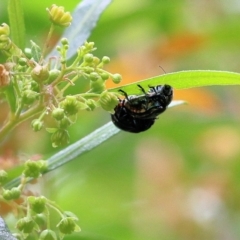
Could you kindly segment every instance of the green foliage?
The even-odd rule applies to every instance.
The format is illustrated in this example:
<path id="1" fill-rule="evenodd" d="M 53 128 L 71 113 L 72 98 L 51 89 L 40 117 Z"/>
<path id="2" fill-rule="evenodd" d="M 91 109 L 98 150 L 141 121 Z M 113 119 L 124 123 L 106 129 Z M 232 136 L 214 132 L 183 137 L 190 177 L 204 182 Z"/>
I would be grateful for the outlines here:
<path id="1" fill-rule="evenodd" d="M 32 123 L 32 127 L 34 131 L 40 131 L 46 125 L 44 119 L 46 117 L 56 109 L 60 108 L 63 110 L 61 119 L 55 117 L 56 114 L 50 114 L 56 121 L 56 127 L 58 130 L 54 132 L 51 138 L 53 147 L 55 147 L 69 143 L 69 136 L 67 128 L 74 122 L 69 117 L 75 117 L 80 110 L 92 110 L 99 105 L 96 102 L 102 98 L 101 93 L 105 91 L 105 81 L 109 78 L 105 76 L 113 76 L 113 80 L 117 75 L 120 82 L 121 79 L 119 74 L 115 75 L 103 70 L 103 66 L 111 60 L 105 56 L 101 60 L 91 53 L 96 49 L 93 42 L 85 42 L 84 45 L 77 48 L 75 57 L 72 63 L 67 63 L 67 53 L 69 49 L 69 44 L 68 39 L 62 37 L 61 46 L 57 46 L 57 50 L 59 54 L 60 66 L 56 60 L 53 67 L 53 57 L 48 60 L 44 60 L 46 50 L 53 32 L 55 25 L 63 24 L 65 27 L 69 26 L 72 19 L 69 12 L 64 12 L 63 7 L 57 7 L 55 4 L 49 11 L 50 16 L 54 19 L 49 32 L 46 42 L 42 50 L 35 42 L 31 41 L 31 51 L 25 55 L 9 36 L 8 26 L 4 23 L 1 27 L 1 33 L 0 40 L 2 45 L 0 50 L 8 56 L 7 62 L 1 65 L 1 82 L 2 91 L 7 95 L 13 95 L 14 97 L 5 98 L 13 111 L 11 116 L 7 120 L 1 130 L 0 137 L 1 142 L 6 136 L 12 130 L 21 122 L 25 121 L 33 116 L 38 117 Z M 90 82 L 90 89 L 85 93 L 79 93 L 74 96 L 67 95 L 65 92 L 76 84 L 77 81 L 83 81 L 82 77 Z M 107 107 L 108 111 L 112 111 L 116 104 Z M 61 120 L 65 117 L 64 124 Z M 58 19 L 61 23 L 57 24 Z M 66 25 L 63 21 L 67 21 Z"/>
<path id="2" fill-rule="evenodd" d="M 47 47 L 51 36 L 56 28 L 52 26 L 43 48 L 31 40 L 31 48 L 25 50 L 22 46 L 24 27 L 21 20 L 16 31 L 17 22 L 10 21 L 10 30 L 20 37 L 9 36 L 9 28 L 4 23 L 1 28 L 0 47 L 10 65 L 2 64 L 0 68 L 2 73 L 0 86 L 4 96 L 4 101 L 8 104 L 11 111 L 8 121 L 1 131 L 0 136 L 2 140 L 22 122 L 33 118 L 31 125 L 34 132 L 45 128 L 51 134 L 52 146 L 57 147 L 69 143 L 71 134 L 70 126 L 76 133 L 81 135 L 84 130 L 85 123 L 100 122 L 105 116 L 99 116 L 92 121 L 85 120 L 85 110 L 92 111 L 99 107 L 111 113 L 118 102 L 118 90 L 122 89 L 129 94 L 140 94 L 136 84 L 141 84 L 144 88 L 161 84 L 168 84 L 177 89 L 182 89 L 209 86 L 239 85 L 240 75 L 234 72 L 226 71 L 197 70 L 181 71 L 144 79 L 137 82 L 107 89 L 105 83 L 109 79 L 117 85 L 123 78 L 118 74 L 113 74 L 103 69 L 109 62 L 111 58 L 105 56 L 100 58 L 92 54 L 96 49 L 93 41 L 85 42 L 91 31 L 94 24 L 109 1 L 84 1 L 83 6 L 92 4 L 87 12 L 75 12 L 73 20 L 80 24 L 73 26 L 74 31 L 69 28 L 55 50 L 47 56 Z M 44 161 L 27 161 L 20 177 L 17 170 L 15 174 L 18 178 L 8 177 L 4 174 L 0 175 L 1 183 L 9 182 L 1 188 L 3 201 L 12 202 L 23 197 L 27 205 L 22 205 L 27 211 L 27 216 L 23 215 L 18 222 L 17 226 L 24 236 L 34 231 L 32 236 L 36 239 L 56 239 L 63 234 L 69 234 L 80 229 L 76 224 L 78 218 L 66 214 L 45 197 L 26 196 L 23 190 L 28 182 L 48 172 L 56 169 L 86 152 L 90 151 L 87 163 L 98 156 L 97 170 L 92 172 L 87 181 L 87 190 L 78 186 L 84 180 L 80 164 L 73 167 L 58 178 L 66 177 L 74 179 L 70 188 L 68 182 L 63 184 L 59 192 L 64 192 L 64 199 L 59 196 L 61 202 L 75 208 L 79 215 L 83 213 L 86 222 L 97 232 L 101 223 L 105 228 L 107 224 L 111 230 L 112 238 L 121 239 L 130 239 L 130 235 L 146 238 L 135 232 L 142 231 L 147 224 L 134 223 L 134 230 L 130 230 L 132 219 L 126 212 L 126 203 L 123 211 L 118 209 L 122 202 L 137 201 L 126 196 L 122 196 L 122 192 L 127 192 L 130 196 L 130 186 L 132 170 L 130 164 L 135 145 L 144 139 L 122 134 L 108 149 L 101 145 L 102 152 L 98 152 L 94 155 L 91 150 L 119 132 L 112 124 L 108 123 L 102 127 Z M 165 154 L 165 148 L 161 146 L 162 142 L 176 140 L 178 147 L 187 151 L 192 160 L 186 163 L 187 170 L 178 174 L 185 177 L 190 176 L 194 181 L 194 175 L 198 177 L 204 172 L 201 167 L 201 153 L 196 157 L 191 156 L 192 151 L 198 147 L 192 132 L 197 129 L 191 122 L 191 116 L 187 115 L 188 121 L 184 120 L 173 113 L 174 117 L 168 117 L 161 119 L 161 128 L 156 128 L 156 132 L 151 131 L 145 135 L 154 143 L 152 136 L 156 139 L 163 137 L 158 147 L 163 150 L 158 155 Z M 182 3 L 173 0 L 174 4 L 155 1 L 154 6 L 145 1 L 145 11 L 152 15 L 152 20 L 156 25 L 160 25 L 164 33 L 171 35 L 178 26 L 184 26 L 178 9 L 182 7 Z M 118 16 L 119 7 L 112 16 L 113 21 L 109 21 L 105 28 L 99 28 L 94 34 L 102 30 L 98 41 L 103 41 L 96 53 L 105 54 L 106 37 L 110 33 L 117 39 L 119 28 L 134 18 L 141 20 L 143 15 L 141 11 L 129 15 L 127 10 L 124 16 Z M 49 11 L 53 24 L 57 25 L 68 26 L 71 18 L 68 12 L 64 17 L 64 8 L 57 9 L 55 4 Z M 54 209 L 60 218 L 57 224 L 59 232 L 48 228 L 43 230 L 43 226 L 49 226 L 48 214 L 50 209 Z M 143 161 L 145 150 L 151 162 L 153 153 L 147 149 L 146 145 L 150 148 L 146 141 L 136 152 L 139 159 Z M 86 192 L 80 196 L 85 205 L 76 206 L 76 197 L 71 188 Z M 216 36 L 230 39 L 229 35 L 221 34 L 222 28 L 227 27 L 221 24 L 221 28 L 215 32 Z M 161 238 L 167 237 L 174 239 L 174 232 L 167 234 L 164 225 Z M 144 186 L 145 181 L 137 191 L 149 191 L 155 198 L 154 192 Z M 38 223 L 41 213 L 45 216 L 47 223 L 42 224 Z M 206 161 L 202 168 L 206 169 L 215 168 Z M 89 213 L 96 205 L 100 208 L 100 212 Z M 141 25 L 141 29 L 154 31 L 145 24 Z M 56 19 L 53 15 L 58 10 L 62 15 Z M 116 41 L 112 41 L 109 49 L 114 49 Z M 164 182 L 160 182 L 155 192 L 168 181 Z M 95 236 L 85 234 L 87 239 L 95 239 Z M 201 55 L 195 60 L 199 62 L 205 57 Z M 168 175 L 161 171 L 156 177 Z M 230 34 L 236 34 L 235 42 L 238 35 L 234 29 Z M 166 186 L 161 193 L 173 187 Z M 160 13 L 156 6 L 163 5 Z M 92 194 L 91 186 L 97 186 Z M 75 117 L 82 112 L 80 120 Z M 160 239 L 158 234 L 151 239 Z M 130 38 L 131 34 L 124 34 L 126 38 Z M 133 41 L 129 40 L 127 44 L 133 45 Z M 74 87 L 75 94 L 69 94 Z M 138 168 L 145 167 L 138 162 Z M 65 193 L 62 189 L 69 191 L 69 196 Z M 121 226 L 115 232 L 115 225 Z M 78 86 L 88 86 L 84 90 Z M 73 124 L 77 121 L 81 123 L 77 126 Z M 155 183 L 149 184 L 153 189 Z M 59 61 L 55 60 L 52 56 L 57 57 Z M 176 105 L 183 102 L 173 102 Z M 198 121 L 203 116 L 197 116 Z M 114 191 L 117 185 L 119 190 Z M 182 168 L 174 165 L 176 169 Z M 182 180 L 177 179 L 176 184 Z M 10 16 L 15 16 L 13 11 Z M 230 166 L 233 171 L 235 166 Z M 189 56 L 183 56 L 186 60 Z M 236 171 L 234 178 L 238 176 Z M 165 163 L 163 168 L 169 164 Z M 104 20 L 99 24 L 104 24 Z"/>
<path id="3" fill-rule="evenodd" d="M 234 72 L 206 70 L 195 70 L 193 71 L 185 71 L 170 73 L 142 80 L 137 82 L 139 84 L 144 87 L 150 86 L 154 86 L 160 84 L 168 84 L 172 86 L 176 89 L 182 89 L 198 87 L 210 86 L 219 85 L 240 85 L 240 74 Z M 134 84 L 130 84 L 122 87 L 112 89 L 111 91 L 115 91 L 118 89 L 122 89 L 130 94 L 137 94 L 137 89 Z"/>

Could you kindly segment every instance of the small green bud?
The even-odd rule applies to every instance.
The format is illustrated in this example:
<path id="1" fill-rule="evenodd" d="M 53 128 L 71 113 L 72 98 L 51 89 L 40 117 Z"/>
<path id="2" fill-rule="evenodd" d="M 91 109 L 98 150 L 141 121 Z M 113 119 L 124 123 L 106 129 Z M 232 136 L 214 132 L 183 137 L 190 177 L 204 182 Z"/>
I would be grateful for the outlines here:
<path id="1" fill-rule="evenodd" d="M 49 77 L 47 82 L 50 83 L 52 83 L 55 79 L 56 81 L 56 78 L 60 75 L 61 71 L 57 69 L 53 69 L 49 71 Z"/>
<path id="2" fill-rule="evenodd" d="M 61 233 L 66 234 L 71 234 L 73 232 L 78 232 L 80 231 L 80 227 L 74 222 L 78 221 L 78 219 L 74 217 L 66 217 L 62 219 L 57 225 L 57 226 L 59 229 Z"/>
<path id="3" fill-rule="evenodd" d="M 59 128 L 65 129 L 71 125 L 71 122 L 68 117 L 65 116 L 62 120 L 59 121 Z"/>
<path id="4" fill-rule="evenodd" d="M 95 109 L 97 105 L 96 101 L 92 99 L 88 99 L 86 102 L 86 104 L 87 104 L 89 108 L 87 110 L 93 111 Z"/>
<path id="5" fill-rule="evenodd" d="M 40 235 L 39 240 L 57 240 L 57 237 L 55 232 L 49 229 L 45 229 L 47 230 L 42 231 Z"/>
<path id="6" fill-rule="evenodd" d="M 85 46 L 81 46 L 79 49 L 79 51 L 82 55 L 83 54 L 87 53 L 87 48 Z"/>
<path id="7" fill-rule="evenodd" d="M 94 47 L 94 42 L 85 42 L 84 45 L 88 51 L 92 51 Z"/>
<path id="8" fill-rule="evenodd" d="M 38 226 L 45 226 L 46 225 L 48 220 L 47 221 L 47 217 L 45 213 L 43 212 L 44 213 L 37 214 L 34 216 L 34 220 Z"/>
<path id="9" fill-rule="evenodd" d="M 36 92 L 29 89 L 23 91 L 22 99 L 23 103 L 28 105 L 33 103 L 37 98 L 39 94 L 39 93 Z"/>
<path id="10" fill-rule="evenodd" d="M 17 187 L 15 187 L 9 190 L 10 189 L 4 189 L 3 191 L 3 195 L 2 195 L 5 200 L 10 200 L 17 199 L 21 196 L 21 192 L 19 188 Z"/>
<path id="11" fill-rule="evenodd" d="M 0 26 L 0 35 L 2 35 L 9 36 L 10 32 L 10 28 L 9 27 L 6 23 L 2 23 Z"/>
<path id="12" fill-rule="evenodd" d="M 60 103 L 60 107 L 64 109 L 65 113 L 71 116 L 72 115 L 74 115 L 78 113 L 79 107 L 79 103 L 75 96 L 66 96 L 66 98 Z"/>
<path id="13" fill-rule="evenodd" d="M 8 200 L 12 200 L 12 195 L 11 190 L 5 189 L 7 190 L 3 190 L 3 194 L 2 195 L 4 199 L 10 201 Z"/>
<path id="14" fill-rule="evenodd" d="M 42 121 L 38 119 L 34 119 L 31 123 L 31 125 L 32 129 L 36 132 L 41 130 L 43 126 L 43 121 Z"/>
<path id="15" fill-rule="evenodd" d="M 104 81 L 107 80 L 109 78 L 109 74 L 105 72 L 101 73 L 100 75 L 103 81 L 104 79 Z"/>
<path id="16" fill-rule="evenodd" d="M 67 130 L 63 129 L 58 129 L 57 131 L 53 133 L 51 137 L 52 145 L 53 147 L 57 147 L 63 145 L 65 145 L 69 143 L 69 135 Z"/>
<path id="17" fill-rule="evenodd" d="M 85 54 L 84 57 L 84 61 L 88 63 L 91 63 L 93 60 L 94 59 L 93 54 L 87 53 L 89 54 Z"/>
<path id="18" fill-rule="evenodd" d="M 71 23 L 72 21 L 72 17 L 70 13 L 71 12 L 65 12 L 64 7 L 53 4 L 50 9 L 47 9 L 47 10 L 49 13 L 50 19 L 53 24 L 64 27 L 68 27 Z"/>
<path id="19" fill-rule="evenodd" d="M 94 72 L 94 68 L 87 66 L 84 67 L 84 72 L 88 74 L 91 74 L 89 73 Z"/>
<path id="20" fill-rule="evenodd" d="M 0 184 L 4 184 L 8 178 L 8 175 L 6 171 L 2 170 L 0 170 Z"/>
<path id="21" fill-rule="evenodd" d="M 113 110 L 119 102 L 119 101 L 116 95 L 110 92 L 104 91 L 106 92 L 101 93 L 99 101 L 99 103 L 104 110 L 111 112 L 113 112 Z"/>
<path id="22" fill-rule="evenodd" d="M 37 64 L 33 69 L 31 72 L 31 75 L 32 79 L 38 82 L 41 81 L 41 82 L 47 80 L 49 76 L 49 74 L 48 65 L 40 66 L 42 65 Z"/>
<path id="23" fill-rule="evenodd" d="M 106 89 L 105 85 L 105 81 L 104 81 L 100 78 L 96 81 L 90 81 L 90 84 L 91 92 L 97 93 L 101 93 Z"/>
<path id="24" fill-rule="evenodd" d="M 65 57 L 61 57 L 60 60 L 61 64 L 64 64 L 62 65 L 66 64 L 67 61 Z"/>
<path id="25" fill-rule="evenodd" d="M 92 81 L 97 81 L 100 77 L 100 75 L 95 72 L 91 72 L 89 75 L 89 77 L 91 80 Z"/>
<path id="26" fill-rule="evenodd" d="M 61 52 L 61 48 L 58 44 L 58 46 L 56 46 L 56 50 L 59 52 Z"/>
<path id="27" fill-rule="evenodd" d="M 64 45 L 69 45 L 68 39 L 66 38 L 62 38 L 61 40 L 61 44 Z"/>
<path id="28" fill-rule="evenodd" d="M 22 66 L 26 66 L 27 64 L 27 59 L 22 57 L 23 58 L 19 58 L 18 63 L 18 64 Z"/>
<path id="29" fill-rule="evenodd" d="M 28 59 L 31 59 L 32 57 L 32 52 L 31 48 L 25 48 L 24 51 L 25 54 Z"/>
<path id="30" fill-rule="evenodd" d="M 31 81 L 30 84 L 30 89 L 36 92 L 39 92 L 39 84 L 37 82 L 33 81 Z"/>
<path id="31" fill-rule="evenodd" d="M 37 213 L 39 214 L 40 213 L 44 212 L 46 203 L 46 198 L 42 196 L 40 197 L 30 196 L 29 198 L 28 196 L 28 201 L 32 210 Z"/>
<path id="32" fill-rule="evenodd" d="M 110 58 L 106 56 L 105 55 L 102 59 L 102 61 L 104 64 L 108 64 L 110 62 Z"/>
<path id="33" fill-rule="evenodd" d="M 18 199 L 21 195 L 21 190 L 17 187 L 15 187 L 10 190 L 12 195 L 12 199 Z"/>
<path id="34" fill-rule="evenodd" d="M 32 233 L 35 227 L 36 227 L 36 223 L 29 217 L 23 217 L 25 218 L 21 218 L 20 221 L 19 219 L 16 225 L 16 229 L 17 228 L 24 233 Z"/>
<path id="35" fill-rule="evenodd" d="M 27 177 L 38 178 L 41 174 L 43 172 L 47 169 L 47 162 L 42 160 L 35 161 L 29 160 L 27 160 L 24 165 L 24 169 L 23 174 Z"/>
<path id="36" fill-rule="evenodd" d="M 65 115 L 64 110 L 65 109 L 59 108 L 55 108 L 52 112 L 52 117 L 59 121 L 63 119 Z"/>
<path id="37" fill-rule="evenodd" d="M 122 76 L 120 74 L 116 73 L 117 74 L 113 74 L 112 79 L 112 81 L 116 84 L 120 83 L 122 79 Z"/>
<path id="38" fill-rule="evenodd" d="M 93 62 L 96 66 L 97 65 L 100 63 L 100 59 L 97 57 L 93 57 Z"/>

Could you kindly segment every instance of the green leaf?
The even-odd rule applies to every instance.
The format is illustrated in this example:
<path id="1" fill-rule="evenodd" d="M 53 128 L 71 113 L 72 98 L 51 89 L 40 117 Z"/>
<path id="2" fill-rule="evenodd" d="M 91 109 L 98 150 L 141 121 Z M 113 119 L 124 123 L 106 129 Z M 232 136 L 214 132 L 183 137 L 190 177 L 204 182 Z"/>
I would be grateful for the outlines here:
<path id="1" fill-rule="evenodd" d="M 46 128 L 46 131 L 49 133 L 54 133 L 59 129 L 57 128 Z"/>
<path id="2" fill-rule="evenodd" d="M 67 28 L 65 32 L 62 37 L 68 38 L 69 42 L 69 47 L 67 55 L 68 59 L 72 57 L 75 53 L 76 55 L 76 50 L 85 42 L 90 35 L 91 32 L 96 25 L 97 22 L 101 14 L 109 4 L 110 4 L 111 0 L 84 0 L 78 5 L 72 14 L 73 20 L 71 26 Z M 57 51 L 53 50 L 49 55 L 57 55 Z M 57 44 L 60 45 L 60 42 Z"/>
<path id="3" fill-rule="evenodd" d="M 103 126 L 71 145 L 60 151 L 48 159 L 48 167 L 47 172 L 48 172 L 55 169 L 60 166 L 72 160 L 86 152 L 87 152 L 104 142 L 111 137 L 118 133 L 120 130 L 114 126 L 112 122 L 109 122 Z"/>
<path id="4" fill-rule="evenodd" d="M 41 49 L 36 43 L 31 40 L 30 39 L 31 47 L 31 51 L 33 59 L 38 63 L 41 57 Z"/>
<path id="5" fill-rule="evenodd" d="M 14 113 L 16 110 L 16 96 L 14 90 L 13 84 L 11 84 L 5 88 L 4 92 L 10 107 L 12 113 Z"/>
<path id="6" fill-rule="evenodd" d="M 81 155 L 91 150 L 104 142 L 115 135 L 116 134 L 120 132 L 120 129 L 116 128 L 114 124 L 111 122 L 109 122 L 80 140 L 73 144 L 58 152 L 47 160 L 47 170 L 42 174 L 44 174 L 53 170 L 75 159 Z M 19 185 L 21 179 L 22 178 L 18 177 L 5 184 L 3 188 L 8 189 Z M 184 101 L 174 101 L 168 106 L 170 107 L 177 106 L 184 103 Z"/>
<path id="7" fill-rule="evenodd" d="M 8 9 L 8 13 L 10 25 L 11 33 L 11 37 L 15 45 L 22 49 L 25 47 L 25 27 L 24 23 L 23 10 L 21 0 L 9 0 Z"/>
<path id="8" fill-rule="evenodd" d="M 176 89 L 180 89 L 198 87 L 218 85 L 240 85 L 240 75 L 239 73 L 223 71 L 199 70 L 192 71 L 183 71 L 170 73 L 158 76 L 140 81 L 116 88 L 109 89 L 109 91 L 116 91 L 120 89 L 124 90 L 129 94 L 139 94 L 140 92 L 139 88 L 135 85 L 140 84 L 143 88 L 147 88 L 149 86 L 154 86 L 164 84 L 168 84 Z"/>
<path id="9" fill-rule="evenodd" d="M 119 132 L 120 130 L 114 126 L 112 122 L 107 123 L 107 124 L 96 130 L 87 136 L 81 139 L 75 143 L 71 145 L 60 151 L 48 159 L 47 165 L 48 167 L 46 172 L 45 173 L 53 170 L 72 160 L 86 152 L 87 152 L 99 145 L 105 141 Z M 17 186 L 20 182 L 20 177 L 14 179 L 5 185 L 4 188 L 12 188 L 13 186 Z"/>

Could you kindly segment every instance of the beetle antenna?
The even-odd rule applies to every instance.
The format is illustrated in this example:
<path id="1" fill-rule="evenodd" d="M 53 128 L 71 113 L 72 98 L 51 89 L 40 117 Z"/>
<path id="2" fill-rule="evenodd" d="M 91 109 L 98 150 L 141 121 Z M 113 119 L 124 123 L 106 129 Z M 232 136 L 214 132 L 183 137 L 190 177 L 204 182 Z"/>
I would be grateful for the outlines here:
<path id="1" fill-rule="evenodd" d="M 159 65 L 159 66 L 163 71 L 166 75 L 166 72 L 163 68 L 163 67 Z"/>

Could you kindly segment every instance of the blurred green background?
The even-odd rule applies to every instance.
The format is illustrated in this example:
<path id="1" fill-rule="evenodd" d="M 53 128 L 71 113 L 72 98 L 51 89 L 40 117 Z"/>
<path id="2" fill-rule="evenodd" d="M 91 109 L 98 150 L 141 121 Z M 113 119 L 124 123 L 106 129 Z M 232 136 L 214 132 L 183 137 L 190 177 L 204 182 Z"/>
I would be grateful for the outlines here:
<path id="1" fill-rule="evenodd" d="M 74 212 L 79 218 L 79 224 L 82 229 L 80 233 L 65 237 L 69 240 L 171 240 L 210 239 L 231 240 L 240 239 L 240 119 L 239 108 L 240 96 L 238 87 L 219 87 L 213 87 L 175 91 L 175 100 L 186 100 L 190 104 L 170 109 L 164 113 L 150 130 L 140 134 L 120 133 L 94 150 L 75 160 L 58 170 L 48 174 L 36 185 L 31 186 L 34 192 L 41 192 L 65 209 Z M 89 40 L 94 41 L 98 49 L 96 54 L 100 57 L 107 55 L 113 60 L 106 68 L 112 72 L 119 72 L 123 77 L 123 84 L 162 74 L 160 66 L 168 73 L 176 71 L 193 69 L 222 70 L 239 72 L 240 38 L 240 5 L 238 0 L 130 0 L 115 0 L 105 11 Z M 7 168 L 16 163 L 17 159 L 40 154 L 47 157 L 60 149 L 52 149 L 47 132 L 33 133 L 28 122 L 17 128 L 1 150 L 1 164 Z M 28 41 L 32 39 L 40 45 L 46 37 L 49 24 L 45 9 L 53 3 L 64 6 L 68 10 L 73 10 L 78 1 L 64 1 L 56 0 L 52 2 L 44 0 L 34 2 L 23 0 Z M 110 120 L 109 114 L 100 109 L 93 112 L 81 112 L 77 122 L 70 130 L 72 143 L 81 138 Z M 0 22 L 8 22 L 5 1 L 0 4 Z M 108 87 L 114 86 L 110 82 Z"/>

